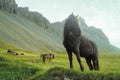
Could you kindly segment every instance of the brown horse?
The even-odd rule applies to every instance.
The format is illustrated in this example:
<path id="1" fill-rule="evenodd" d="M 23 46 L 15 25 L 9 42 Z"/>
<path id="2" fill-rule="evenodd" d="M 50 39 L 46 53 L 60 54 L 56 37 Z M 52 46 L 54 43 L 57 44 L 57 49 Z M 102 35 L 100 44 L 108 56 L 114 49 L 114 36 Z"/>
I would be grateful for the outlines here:
<path id="1" fill-rule="evenodd" d="M 95 43 L 82 36 L 81 35 L 81 31 L 79 27 L 79 21 L 76 16 L 75 16 L 72 14 L 66 19 L 64 27 L 64 32 L 63 36 L 64 36 L 63 44 L 66 49 L 66 50 L 68 54 L 70 64 L 70 68 L 73 68 L 72 59 L 72 52 L 76 55 L 78 63 L 79 63 L 81 71 L 85 70 L 84 69 L 83 65 L 82 65 L 80 56 L 85 57 L 86 60 L 89 66 L 90 70 L 92 70 L 92 65 L 91 67 L 92 63 L 91 65 L 91 60 L 95 60 L 94 59 L 98 61 L 98 57 L 97 53 L 98 54 L 96 45 L 95 44 Z M 94 61 L 94 65 L 96 66 L 93 67 L 97 68 L 95 70 L 99 68 L 94 67 L 97 66 L 98 62 Z M 91 48 L 95 48 L 94 50 Z M 96 51 L 96 52 L 94 51 L 95 49 Z M 91 46 L 92 45 L 94 46 Z"/>
<path id="2" fill-rule="evenodd" d="M 17 55 L 19 54 L 15 51 L 10 49 L 8 49 L 7 54 L 12 54 Z"/>
<path id="3" fill-rule="evenodd" d="M 42 62 L 45 63 L 46 62 L 46 58 L 47 59 L 50 61 L 55 58 L 54 54 L 48 53 L 50 54 L 41 54 L 40 57 L 42 58 Z"/>
<path id="4" fill-rule="evenodd" d="M 98 55 L 98 50 L 96 44 L 92 41 L 83 36 L 82 37 L 81 35 L 80 40 L 81 43 L 79 48 L 80 54 L 81 57 L 85 57 L 85 59 L 88 65 L 90 70 L 94 70 L 92 69 L 97 70 L 99 70 Z"/>

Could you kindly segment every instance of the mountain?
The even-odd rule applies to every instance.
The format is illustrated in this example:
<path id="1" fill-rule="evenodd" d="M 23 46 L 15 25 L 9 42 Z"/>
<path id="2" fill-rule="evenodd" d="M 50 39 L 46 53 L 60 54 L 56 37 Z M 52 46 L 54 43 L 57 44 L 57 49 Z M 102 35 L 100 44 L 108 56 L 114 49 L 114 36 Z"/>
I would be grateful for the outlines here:
<path id="1" fill-rule="evenodd" d="M 80 28 L 82 32 L 82 36 L 83 35 L 89 39 L 95 42 L 97 45 L 99 49 L 99 51 L 104 52 L 111 52 L 109 51 L 113 52 L 117 52 L 120 51 L 120 49 L 110 44 L 108 37 L 107 37 L 101 29 L 96 28 L 93 26 L 88 26 L 85 21 L 82 17 L 79 18 L 80 22 Z M 52 23 L 52 25 L 54 29 L 56 32 L 56 34 L 60 35 L 58 36 L 63 36 L 60 34 L 63 34 L 63 31 L 65 20 L 61 22 L 58 22 Z"/>
<path id="2" fill-rule="evenodd" d="M 7 42 L 21 48 L 25 50 L 34 51 L 39 51 L 43 52 L 48 51 L 50 52 L 51 50 L 54 51 L 59 51 L 63 50 L 63 46 L 59 45 L 62 41 L 61 42 L 55 33 L 54 35 L 54 30 L 53 30 L 49 21 L 41 14 L 37 12 L 31 12 L 28 7 L 18 7 L 15 1 L 16 0 L 0 0 L 0 40 Z"/>
<path id="3" fill-rule="evenodd" d="M 48 51 L 51 50 L 58 50 L 62 48 L 63 49 L 61 46 L 62 45 L 59 45 L 61 41 L 60 41 L 58 36 L 54 33 L 54 31 L 50 30 L 52 31 L 47 30 L 42 27 L 37 25 L 36 23 L 32 22 L 25 18 L 14 14 L 8 13 L 4 11 L 1 11 L 0 9 L 0 40 L 2 40 L 9 43 L 22 48 L 22 49 L 29 50 L 40 51 L 41 49 L 48 50 Z"/>
<path id="4" fill-rule="evenodd" d="M 15 14 L 23 17 L 37 24 L 37 25 L 42 27 L 46 29 L 51 29 L 50 26 L 51 28 L 50 23 L 46 18 L 42 16 L 43 15 L 37 12 L 33 12 L 29 11 L 29 8 L 27 7 L 18 7 L 18 6 L 15 1 L 16 0 L 0 0 L 0 9 L 4 11 L 8 11 L 7 12 Z"/>
<path id="5" fill-rule="evenodd" d="M 16 0 L 0 0 L 0 42 L 1 40 L 0 45 L 6 45 L 2 43 L 10 44 L 16 47 L 12 47 L 14 48 L 18 47 L 24 50 L 32 51 L 47 52 L 53 52 L 58 51 L 56 52 L 61 52 L 65 51 L 65 49 L 62 44 L 63 38 L 62 36 L 63 32 L 64 20 L 63 22 L 59 22 L 51 23 L 41 14 L 37 12 L 35 12 L 29 11 L 29 8 L 27 7 L 18 7 L 18 6 L 15 1 Z M 102 30 L 96 28 L 92 26 L 87 26 L 84 19 L 80 17 L 81 26 L 80 27 L 81 30 L 83 35 L 92 40 L 96 42 L 100 51 L 118 51 L 119 49 L 111 45 L 108 39 L 102 31 Z M 5 47 L 0 46 L 0 48 L 5 48 Z M 7 49 L 10 47 L 6 48 L 6 50 Z"/>

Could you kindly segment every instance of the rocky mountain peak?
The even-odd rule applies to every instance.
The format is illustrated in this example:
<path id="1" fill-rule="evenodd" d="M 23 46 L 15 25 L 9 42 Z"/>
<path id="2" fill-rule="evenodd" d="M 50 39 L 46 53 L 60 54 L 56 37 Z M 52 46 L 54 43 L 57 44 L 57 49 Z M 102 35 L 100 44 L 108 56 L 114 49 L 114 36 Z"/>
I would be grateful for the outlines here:
<path id="1" fill-rule="evenodd" d="M 11 13 L 13 13 L 17 14 L 17 9 L 18 5 L 16 4 L 15 0 L 0 0 L 0 9 L 7 11 Z"/>

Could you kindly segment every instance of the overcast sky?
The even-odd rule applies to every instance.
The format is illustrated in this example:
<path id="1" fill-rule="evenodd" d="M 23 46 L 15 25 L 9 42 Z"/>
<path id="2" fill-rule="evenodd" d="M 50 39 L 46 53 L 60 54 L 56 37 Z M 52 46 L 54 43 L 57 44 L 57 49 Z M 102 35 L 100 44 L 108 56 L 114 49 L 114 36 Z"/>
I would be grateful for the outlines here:
<path id="1" fill-rule="evenodd" d="M 24 7 L 29 7 L 29 10 L 32 11 L 36 11 L 40 13 L 47 18 L 50 22 L 54 22 L 61 21 L 68 17 L 72 12 L 76 15 L 78 15 L 84 18 L 86 22 L 89 26 L 94 26 L 103 30 L 106 35 L 109 39 L 111 43 L 112 44 L 120 48 L 120 0 L 16 0 L 16 2 L 19 6 Z"/>

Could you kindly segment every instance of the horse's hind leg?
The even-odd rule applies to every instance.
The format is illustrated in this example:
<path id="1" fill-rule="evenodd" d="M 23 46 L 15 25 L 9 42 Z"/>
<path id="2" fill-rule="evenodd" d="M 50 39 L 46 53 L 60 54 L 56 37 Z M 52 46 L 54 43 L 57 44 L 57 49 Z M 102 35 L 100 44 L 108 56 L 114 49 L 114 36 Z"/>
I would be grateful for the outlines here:
<path id="1" fill-rule="evenodd" d="M 94 56 L 93 54 L 92 59 L 94 67 L 94 70 L 99 70 L 99 67 L 98 58 L 95 54 Z"/>
<path id="2" fill-rule="evenodd" d="M 91 58 L 87 57 L 85 59 L 87 63 L 87 65 L 88 65 L 90 70 L 93 70 L 93 66 L 91 62 Z"/>
<path id="3" fill-rule="evenodd" d="M 99 66 L 98 61 L 97 59 L 93 59 L 94 70 L 99 70 Z"/>
<path id="4" fill-rule="evenodd" d="M 46 59 L 45 54 L 42 58 L 43 63 L 45 64 Z"/>
<path id="5" fill-rule="evenodd" d="M 72 51 L 71 51 L 67 49 L 66 49 L 69 59 L 70 64 L 70 68 L 73 68 L 72 59 Z"/>
<path id="6" fill-rule="evenodd" d="M 96 70 L 99 70 L 99 63 L 97 58 L 96 66 L 97 66 Z"/>
<path id="7" fill-rule="evenodd" d="M 99 65 L 98 54 L 96 57 L 96 63 L 97 69 L 95 70 L 99 70 Z"/>

